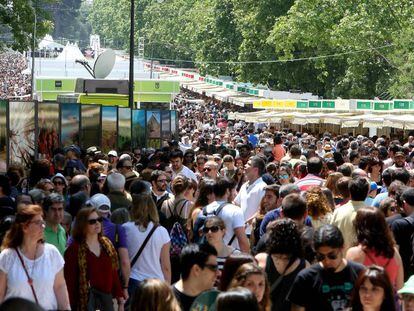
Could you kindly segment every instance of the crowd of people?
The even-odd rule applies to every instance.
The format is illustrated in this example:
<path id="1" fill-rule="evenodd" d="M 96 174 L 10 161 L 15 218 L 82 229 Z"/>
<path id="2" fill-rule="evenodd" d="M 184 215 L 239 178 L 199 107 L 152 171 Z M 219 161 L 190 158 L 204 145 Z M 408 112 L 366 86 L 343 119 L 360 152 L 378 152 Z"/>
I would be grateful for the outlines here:
<path id="1" fill-rule="evenodd" d="M 21 53 L 13 51 L 4 51 L 0 53 L 0 99 L 5 99 L 19 97 L 27 95 L 31 93 L 31 84 L 30 75 L 25 75 L 21 73 L 27 68 L 27 62 L 25 58 Z"/>
<path id="2" fill-rule="evenodd" d="M 393 140 L 388 137 L 370 137 L 321 133 L 301 133 L 264 124 L 260 125 L 227 119 L 228 107 L 212 102 L 195 104 L 187 100 L 190 95 L 182 94 L 174 101 L 179 114 L 179 136 L 160 149 L 135 148 L 132 152 L 112 150 L 106 154 L 94 146 L 84 150 L 74 146 L 54 150 L 53 160 L 35 160 L 28 173 L 22 166 L 10 164 L 7 174 L 0 176 L 0 233 L 3 239 L 0 257 L 0 302 L 12 308 L 32 303 L 45 310 L 220 310 L 334 310 L 371 311 L 414 310 L 414 161 L 414 136 Z"/>

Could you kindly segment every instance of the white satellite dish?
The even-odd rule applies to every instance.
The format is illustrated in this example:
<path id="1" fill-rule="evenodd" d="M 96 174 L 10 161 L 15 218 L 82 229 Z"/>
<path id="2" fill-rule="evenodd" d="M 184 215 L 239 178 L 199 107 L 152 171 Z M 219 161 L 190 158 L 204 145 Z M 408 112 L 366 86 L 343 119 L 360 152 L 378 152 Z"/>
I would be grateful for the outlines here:
<path id="1" fill-rule="evenodd" d="M 93 76 L 97 79 L 103 79 L 107 77 L 111 72 L 115 64 L 115 61 L 116 57 L 115 52 L 111 49 L 107 49 L 106 51 L 99 55 L 95 62 L 93 70 Z"/>

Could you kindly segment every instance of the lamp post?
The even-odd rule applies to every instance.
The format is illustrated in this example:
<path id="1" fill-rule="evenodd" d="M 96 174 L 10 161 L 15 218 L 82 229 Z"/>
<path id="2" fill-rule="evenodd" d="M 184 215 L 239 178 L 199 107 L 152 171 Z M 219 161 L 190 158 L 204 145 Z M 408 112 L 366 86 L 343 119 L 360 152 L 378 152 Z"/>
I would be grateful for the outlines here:
<path id="1" fill-rule="evenodd" d="M 134 95 L 133 91 L 134 85 L 134 14 L 134 5 L 135 0 L 131 0 L 130 17 L 130 42 L 129 49 L 130 47 L 129 55 L 130 59 L 129 60 L 129 106 L 132 110 L 133 106 L 134 102 Z"/>
<path id="2" fill-rule="evenodd" d="M 34 89 L 34 79 L 35 61 L 35 57 L 34 52 L 35 54 L 36 36 L 36 26 L 37 22 L 36 7 L 36 3 L 34 7 L 33 6 L 34 12 L 34 24 L 33 33 L 32 52 L 32 59 L 31 82 L 31 98 L 33 101 Z"/>

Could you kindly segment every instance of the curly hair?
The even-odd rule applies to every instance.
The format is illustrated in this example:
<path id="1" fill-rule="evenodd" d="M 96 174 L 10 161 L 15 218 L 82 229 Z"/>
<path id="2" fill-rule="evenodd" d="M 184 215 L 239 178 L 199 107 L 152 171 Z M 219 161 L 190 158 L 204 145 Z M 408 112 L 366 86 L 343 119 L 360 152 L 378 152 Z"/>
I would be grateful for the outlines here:
<path id="1" fill-rule="evenodd" d="M 367 248 L 375 251 L 377 256 L 384 256 L 388 258 L 393 258 L 395 250 L 394 249 L 395 243 L 391 231 L 386 222 L 384 214 L 378 208 L 370 207 L 365 207 L 358 209 L 354 222 L 358 243 Z"/>
<path id="2" fill-rule="evenodd" d="M 268 230 L 268 237 L 266 241 L 266 247 L 268 255 L 275 254 L 284 254 L 289 255 L 295 258 L 303 258 L 304 252 L 301 239 L 301 235 L 297 225 L 292 219 L 286 218 L 282 218 L 284 219 L 279 219 L 270 224 Z"/>
<path id="3" fill-rule="evenodd" d="M 332 212 L 330 205 L 327 199 L 325 194 L 320 187 L 316 186 L 318 187 L 312 187 L 308 190 L 306 194 L 306 198 L 308 214 L 312 217 L 317 219 L 320 217 Z"/>

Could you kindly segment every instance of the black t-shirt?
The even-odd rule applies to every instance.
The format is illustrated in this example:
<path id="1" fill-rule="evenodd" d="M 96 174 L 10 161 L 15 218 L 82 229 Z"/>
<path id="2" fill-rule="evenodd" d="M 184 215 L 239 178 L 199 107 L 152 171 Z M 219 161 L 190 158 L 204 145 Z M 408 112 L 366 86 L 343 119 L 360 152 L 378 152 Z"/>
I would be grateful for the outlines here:
<path id="1" fill-rule="evenodd" d="M 173 288 L 173 292 L 179 303 L 181 307 L 182 311 L 189 311 L 190 309 L 192 304 L 197 297 L 198 296 L 189 296 L 181 292 L 173 285 L 172 288 Z"/>
<path id="2" fill-rule="evenodd" d="M 327 271 L 318 263 L 307 269 L 301 271 L 297 276 L 294 282 L 290 293 L 288 299 L 291 303 L 300 306 L 305 307 L 307 311 L 341 311 L 348 307 L 355 281 L 358 277 L 359 273 L 365 269 L 363 265 L 348 260 L 347 266 L 341 271 L 337 273 L 332 273 Z"/>
<path id="3" fill-rule="evenodd" d="M 401 256 L 403 264 L 405 280 L 407 280 L 409 276 L 413 274 L 413 270 L 411 266 L 412 249 L 411 240 L 411 236 L 414 232 L 414 214 L 407 217 L 395 220 L 391 226 L 396 242 L 399 246 L 399 252 Z"/>
<path id="4" fill-rule="evenodd" d="M 272 304 L 272 311 L 291 311 L 291 303 L 287 299 L 293 283 L 298 273 L 306 267 L 306 263 L 304 259 L 301 260 L 298 266 L 295 270 L 288 274 L 284 276 L 281 282 L 274 288 L 271 286 L 278 280 L 281 275 L 277 270 L 272 259 L 270 255 L 267 257 L 265 271 L 266 271 L 271 289 L 270 295 Z"/>

